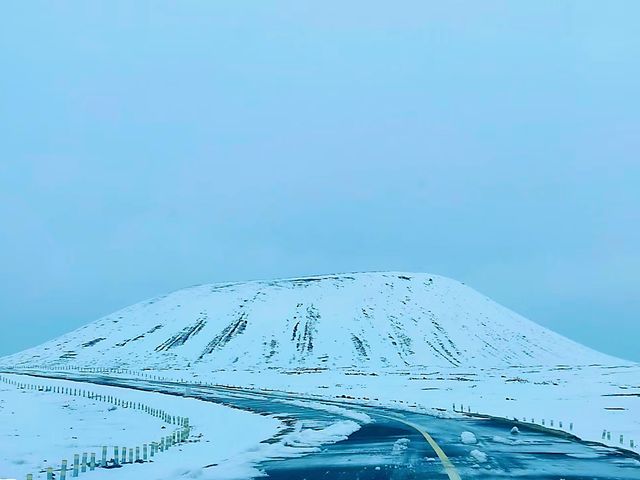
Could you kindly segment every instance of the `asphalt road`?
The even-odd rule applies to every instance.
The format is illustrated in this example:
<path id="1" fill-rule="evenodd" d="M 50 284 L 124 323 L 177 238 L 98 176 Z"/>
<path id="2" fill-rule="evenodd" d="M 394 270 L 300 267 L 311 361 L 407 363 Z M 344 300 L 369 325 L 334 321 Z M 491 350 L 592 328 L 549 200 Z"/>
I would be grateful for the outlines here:
<path id="1" fill-rule="evenodd" d="M 423 414 L 376 407 L 366 407 L 327 402 L 369 415 L 373 420 L 341 442 L 321 447 L 318 451 L 299 457 L 270 460 L 258 466 L 273 480 L 385 480 L 426 479 L 439 480 L 515 478 L 545 480 L 640 480 L 640 461 L 634 456 L 612 448 L 560 436 L 518 425 L 519 433 L 513 435 L 510 430 L 516 423 L 480 418 L 443 419 Z M 342 414 L 325 410 L 322 404 L 302 403 L 301 398 L 279 393 L 266 393 L 222 387 L 185 386 L 181 384 L 132 378 L 127 379 L 96 374 L 55 373 L 45 376 L 194 397 L 262 414 L 279 416 L 292 430 L 302 423 L 306 428 L 321 428 L 346 419 Z M 462 432 L 472 432 L 478 440 L 475 444 L 462 443 Z"/>

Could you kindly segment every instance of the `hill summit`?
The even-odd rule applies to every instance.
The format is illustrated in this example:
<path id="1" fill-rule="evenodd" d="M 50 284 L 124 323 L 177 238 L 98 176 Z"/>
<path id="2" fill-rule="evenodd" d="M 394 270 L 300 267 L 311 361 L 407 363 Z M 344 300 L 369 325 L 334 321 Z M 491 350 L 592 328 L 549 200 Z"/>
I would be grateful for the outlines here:
<path id="1" fill-rule="evenodd" d="M 610 358 L 567 339 L 524 318 L 457 281 L 431 274 L 386 272 L 330 275 L 277 280 L 203 285 L 187 288 L 125 308 L 42 345 L 2 359 L 2 364 L 27 364 L 146 368 L 162 369 L 176 368 L 210 372 L 221 369 L 315 368 L 404 369 L 408 367 L 499 367 L 519 365 L 585 364 L 606 363 Z"/>

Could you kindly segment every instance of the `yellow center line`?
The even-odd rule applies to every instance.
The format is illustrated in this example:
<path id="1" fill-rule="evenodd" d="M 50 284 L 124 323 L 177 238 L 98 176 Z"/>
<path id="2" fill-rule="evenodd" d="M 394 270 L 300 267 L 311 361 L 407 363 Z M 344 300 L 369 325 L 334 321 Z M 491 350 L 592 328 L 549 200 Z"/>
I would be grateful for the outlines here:
<path id="1" fill-rule="evenodd" d="M 420 426 L 414 423 L 393 416 L 379 415 L 387 418 L 407 425 L 418 431 L 426 440 L 438 456 L 450 480 L 461 480 L 461 478 L 453 464 L 442 449 L 431 436 L 431 435 Z"/>

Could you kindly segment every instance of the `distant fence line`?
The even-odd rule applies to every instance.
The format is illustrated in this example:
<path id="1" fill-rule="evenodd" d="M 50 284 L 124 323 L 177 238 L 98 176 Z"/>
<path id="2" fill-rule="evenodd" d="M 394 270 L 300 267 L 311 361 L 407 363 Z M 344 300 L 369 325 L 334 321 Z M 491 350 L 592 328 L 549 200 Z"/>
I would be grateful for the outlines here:
<path id="1" fill-rule="evenodd" d="M 512 420 L 520 423 L 532 425 L 540 426 L 548 430 L 556 431 L 573 434 L 574 426 L 573 422 L 566 423 L 561 420 L 547 419 L 542 418 L 538 421 L 533 417 L 524 417 L 520 418 L 507 416 L 503 417 L 498 417 L 495 415 L 486 415 L 508 420 Z M 619 446 L 623 447 L 627 447 L 634 451 L 639 447 L 633 439 L 628 439 L 628 443 L 625 443 L 625 439 L 624 434 L 619 434 Z M 455 404 L 453 404 L 453 412 L 463 414 L 482 414 L 477 411 L 472 411 L 471 407 L 467 405 L 465 411 L 465 406 L 461 403 L 457 409 Z M 606 429 L 603 429 L 601 440 L 610 442 L 610 446 L 618 446 L 614 444 L 612 445 L 612 432 Z"/>
<path id="2" fill-rule="evenodd" d="M 66 480 L 68 474 L 74 478 L 88 471 L 93 471 L 97 468 L 119 468 L 126 464 L 143 463 L 150 461 L 156 455 L 167 450 L 172 446 L 184 443 L 189 441 L 191 427 L 189 418 L 173 415 L 161 409 L 156 409 L 140 402 L 133 402 L 111 395 L 100 394 L 90 390 L 55 385 L 53 386 L 19 381 L 0 374 L 0 382 L 11 385 L 23 390 L 33 390 L 42 392 L 80 397 L 112 404 L 119 407 L 132 409 L 158 418 L 167 424 L 178 426 L 170 434 L 141 445 L 130 447 L 116 445 L 111 448 L 112 453 L 111 458 L 108 454 L 109 449 L 106 445 L 102 447 L 100 459 L 96 460 L 96 452 L 85 452 L 73 455 L 73 463 L 69 465 L 67 459 L 62 460 L 59 468 L 47 467 L 46 474 L 47 480 L 53 480 L 55 471 L 59 473 L 58 480 Z M 27 480 L 33 480 L 33 474 L 27 474 Z"/>

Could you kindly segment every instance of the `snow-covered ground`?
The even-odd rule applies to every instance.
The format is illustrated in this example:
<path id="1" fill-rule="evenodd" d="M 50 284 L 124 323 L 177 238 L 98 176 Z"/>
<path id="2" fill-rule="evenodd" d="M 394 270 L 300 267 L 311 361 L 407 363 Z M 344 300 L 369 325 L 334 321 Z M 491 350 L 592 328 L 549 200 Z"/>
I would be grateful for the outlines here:
<path id="1" fill-rule="evenodd" d="M 71 467 L 74 454 L 95 453 L 97 460 L 101 459 L 102 446 L 108 446 L 108 459 L 113 458 L 113 446 L 132 448 L 156 441 L 170 433 L 175 425 L 169 425 L 158 418 L 132 408 L 116 407 L 109 403 L 78 396 L 20 388 L 0 382 L 0 477 L 24 479 L 29 472 L 36 478 L 46 478 L 46 468 L 50 466 L 58 469 L 65 458 Z M 191 442 L 177 445 L 155 455 L 152 462 L 125 465 L 117 471 L 117 479 L 153 479 L 242 477 L 253 461 L 260 459 L 251 456 L 259 447 L 261 441 L 271 438 L 284 426 L 276 419 L 189 398 L 72 382 L 38 379 L 12 375 L 2 375 L 26 383 L 50 387 L 63 387 L 87 390 L 100 395 L 110 395 L 127 402 L 140 402 L 153 408 L 166 411 L 173 415 L 189 417 L 192 425 Z M 113 478 L 112 471 L 99 469 L 91 473 L 91 478 Z M 203 470 L 204 465 L 219 464 L 219 466 Z"/>

